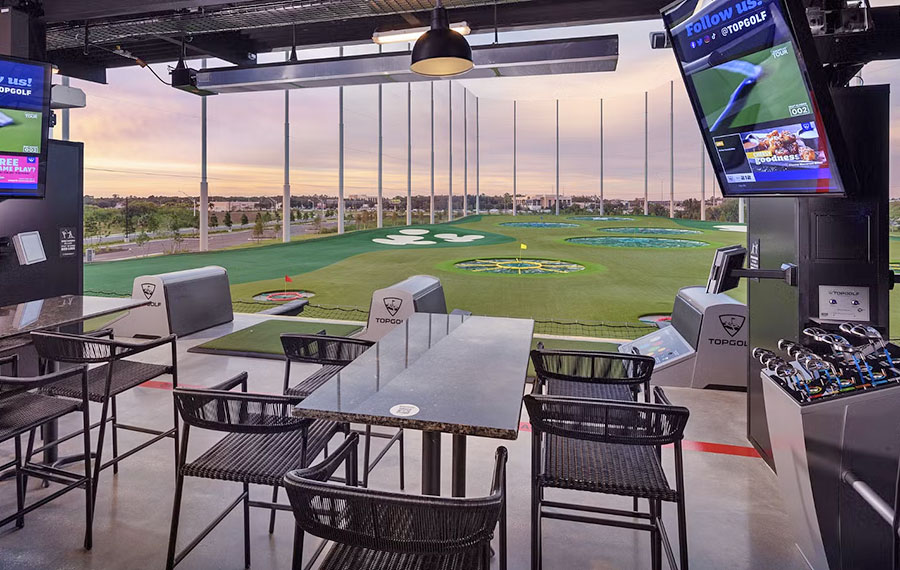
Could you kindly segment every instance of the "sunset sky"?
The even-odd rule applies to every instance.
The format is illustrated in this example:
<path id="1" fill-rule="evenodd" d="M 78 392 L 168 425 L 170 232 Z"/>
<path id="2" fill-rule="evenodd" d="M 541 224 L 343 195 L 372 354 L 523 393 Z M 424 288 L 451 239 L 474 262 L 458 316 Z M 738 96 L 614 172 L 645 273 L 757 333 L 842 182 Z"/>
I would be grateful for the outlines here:
<path id="1" fill-rule="evenodd" d="M 524 194 L 555 192 L 555 99 L 560 100 L 562 194 L 599 194 L 599 100 L 604 99 L 605 197 L 628 199 L 644 195 L 644 91 L 650 92 L 650 199 L 669 197 L 669 81 L 675 81 L 675 166 L 676 200 L 700 195 L 701 150 L 699 132 L 671 51 L 649 49 L 648 32 L 661 30 L 661 22 L 649 21 L 500 34 L 501 41 L 618 34 L 621 42 L 618 69 L 610 73 L 453 81 L 453 193 L 462 195 L 464 182 L 464 90 L 468 90 L 469 192 L 475 193 L 475 97 L 479 98 L 481 142 L 481 192 L 491 195 L 512 192 L 513 99 L 518 101 L 518 192 Z M 72 80 L 87 93 L 88 108 L 71 112 L 71 138 L 86 143 L 85 193 L 96 196 L 198 195 L 200 176 L 200 98 L 163 85 L 146 69 L 132 67 L 110 70 L 108 86 Z M 209 182 L 211 195 L 281 195 L 283 180 L 284 91 L 209 97 Z M 291 179 L 293 193 L 338 194 L 338 88 L 322 88 L 291 91 Z M 375 194 L 377 190 L 377 86 L 345 88 L 345 194 Z M 384 86 L 384 196 L 406 195 L 406 83 Z M 412 88 L 413 194 L 427 194 L 430 189 L 430 83 L 415 83 Z M 866 84 L 892 83 L 892 197 L 900 197 L 900 62 L 872 63 L 862 72 Z M 436 193 L 445 196 L 449 182 L 448 81 L 435 82 Z M 334 56 L 336 48 L 304 53 L 302 57 Z M 374 45 L 348 47 L 347 55 L 375 50 Z M 489 43 L 493 36 L 470 36 L 472 44 Z M 285 54 L 262 54 L 261 61 L 282 60 Z M 153 67 L 165 79 L 169 78 L 165 64 Z M 713 184 L 711 168 L 707 167 L 707 193 Z M 223 64 L 210 60 L 210 68 Z"/>

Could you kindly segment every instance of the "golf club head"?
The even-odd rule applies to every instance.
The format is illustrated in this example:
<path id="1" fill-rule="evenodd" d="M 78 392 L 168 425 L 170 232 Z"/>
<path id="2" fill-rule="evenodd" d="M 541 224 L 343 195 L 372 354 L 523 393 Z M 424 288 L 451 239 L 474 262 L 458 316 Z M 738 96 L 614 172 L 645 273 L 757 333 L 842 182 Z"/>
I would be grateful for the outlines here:
<path id="1" fill-rule="evenodd" d="M 828 334 L 824 329 L 816 327 L 809 327 L 803 330 L 803 334 L 812 338 L 820 342 L 823 337 Z"/>
<path id="2" fill-rule="evenodd" d="M 757 347 L 752 350 L 752 354 L 753 358 L 757 359 L 761 364 L 765 364 L 764 358 L 773 357 L 776 355 L 770 350 L 761 347 Z"/>

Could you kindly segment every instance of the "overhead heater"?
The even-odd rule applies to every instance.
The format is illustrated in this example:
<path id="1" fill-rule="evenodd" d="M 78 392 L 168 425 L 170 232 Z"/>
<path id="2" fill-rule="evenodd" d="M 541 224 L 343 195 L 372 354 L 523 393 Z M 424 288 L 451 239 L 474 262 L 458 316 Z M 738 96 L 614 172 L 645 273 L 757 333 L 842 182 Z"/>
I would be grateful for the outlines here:
<path id="1" fill-rule="evenodd" d="M 393 52 L 387 53 L 256 65 L 252 67 L 226 67 L 200 70 L 196 76 L 196 88 L 213 93 L 233 93 L 301 88 L 344 86 L 430 81 L 437 78 L 422 76 L 410 71 L 410 52 Z M 617 64 L 619 50 L 617 34 L 597 37 L 496 44 L 472 47 L 474 68 L 465 75 L 465 79 L 550 75 L 615 71 Z"/>

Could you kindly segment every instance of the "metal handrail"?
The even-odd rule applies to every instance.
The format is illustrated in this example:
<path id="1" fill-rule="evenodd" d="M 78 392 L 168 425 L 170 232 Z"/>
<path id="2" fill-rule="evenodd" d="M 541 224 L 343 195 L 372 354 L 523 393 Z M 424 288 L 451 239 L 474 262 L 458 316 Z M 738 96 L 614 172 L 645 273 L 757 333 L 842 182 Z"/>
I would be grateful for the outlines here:
<path id="1" fill-rule="evenodd" d="M 847 483 L 879 516 L 889 524 L 893 525 L 895 513 L 893 508 L 873 489 L 866 483 L 858 478 L 852 471 L 845 471 L 842 476 L 843 481 Z"/>

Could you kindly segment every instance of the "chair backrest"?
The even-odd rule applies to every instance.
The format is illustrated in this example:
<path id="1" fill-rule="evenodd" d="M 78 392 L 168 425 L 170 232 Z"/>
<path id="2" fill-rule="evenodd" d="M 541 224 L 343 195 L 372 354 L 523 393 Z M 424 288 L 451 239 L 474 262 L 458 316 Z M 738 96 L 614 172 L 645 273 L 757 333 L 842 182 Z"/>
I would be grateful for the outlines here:
<path id="1" fill-rule="evenodd" d="M 319 480 L 327 477 L 328 470 L 313 468 L 289 472 L 285 478 L 285 485 L 299 528 L 315 536 L 343 544 L 384 552 L 416 554 L 447 554 L 469 550 L 489 543 L 500 517 L 505 493 L 504 487 L 507 452 L 502 446 L 497 451 L 491 495 L 478 498 L 460 498 L 416 496 L 346 486 Z"/>
<path id="2" fill-rule="evenodd" d="M 374 342 L 359 339 L 325 335 L 293 334 L 281 334 L 281 340 L 285 355 L 289 361 L 312 363 L 323 365 L 331 365 L 346 366 L 372 346 Z"/>
<path id="3" fill-rule="evenodd" d="M 105 339 L 95 337 L 61 333 L 39 332 L 31 332 L 31 339 L 39 356 L 45 359 L 60 362 L 84 364 L 93 363 L 108 362 L 115 359 L 115 342 Z"/>
<path id="4" fill-rule="evenodd" d="M 538 378 L 545 380 L 550 379 L 636 386 L 648 382 L 654 369 L 654 359 L 647 356 L 595 351 L 535 349 L 531 351 L 531 358 Z"/>
<path id="5" fill-rule="evenodd" d="M 298 430 L 309 424 L 310 420 L 293 417 L 292 410 L 297 400 L 282 396 L 230 392 L 225 390 L 195 389 L 178 388 L 173 391 L 175 405 L 184 422 L 189 425 L 205 429 L 220 431 L 244 433 L 274 433 Z"/>
<path id="6" fill-rule="evenodd" d="M 667 405 L 599 400 L 540 395 L 527 395 L 524 399 L 532 426 L 535 431 L 567 438 L 617 444 L 638 445 L 664 445 L 681 440 L 689 415 L 688 408 Z"/>

